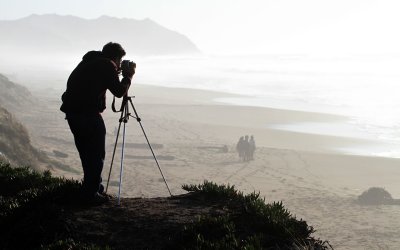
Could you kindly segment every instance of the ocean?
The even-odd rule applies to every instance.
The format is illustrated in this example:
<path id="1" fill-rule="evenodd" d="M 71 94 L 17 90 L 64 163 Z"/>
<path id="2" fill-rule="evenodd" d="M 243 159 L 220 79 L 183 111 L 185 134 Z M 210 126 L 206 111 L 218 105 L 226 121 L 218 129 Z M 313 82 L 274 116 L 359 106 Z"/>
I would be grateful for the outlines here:
<path id="1" fill-rule="evenodd" d="M 215 101 L 226 104 L 265 107 L 343 115 L 349 117 L 348 121 L 341 123 L 311 123 L 265 124 L 266 127 L 285 130 L 365 139 L 377 141 L 377 145 L 382 143 L 386 146 L 348 148 L 336 149 L 345 153 L 400 158 L 400 56 L 386 55 L 321 56 L 291 55 L 264 55 L 260 56 L 210 56 L 188 57 L 157 57 L 137 58 L 138 72 L 135 79 L 139 83 L 169 87 L 175 87 L 216 91 L 238 95 L 237 96 L 218 99 Z"/>

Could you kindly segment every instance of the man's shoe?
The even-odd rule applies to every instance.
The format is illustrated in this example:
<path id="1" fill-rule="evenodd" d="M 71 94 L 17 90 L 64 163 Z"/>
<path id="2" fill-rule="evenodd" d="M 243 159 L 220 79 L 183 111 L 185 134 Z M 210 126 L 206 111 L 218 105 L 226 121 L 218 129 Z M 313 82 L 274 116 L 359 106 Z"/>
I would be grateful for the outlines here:
<path id="1" fill-rule="evenodd" d="M 87 199 L 83 201 L 84 203 L 84 204 L 97 206 L 108 202 L 111 199 L 108 196 L 102 195 L 98 193 L 95 193 L 92 197 L 88 197 Z"/>
<path id="2" fill-rule="evenodd" d="M 100 194 L 108 198 L 109 200 L 116 199 L 116 197 L 117 196 L 113 195 L 106 193 L 104 193 Z"/>
<path id="3" fill-rule="evenodd" d="M 99 189 L 98 193 L 103 194 L 104 194 L 104 191 L 105 189 L 103 184 L 101 184 L 99 185 Z"/>

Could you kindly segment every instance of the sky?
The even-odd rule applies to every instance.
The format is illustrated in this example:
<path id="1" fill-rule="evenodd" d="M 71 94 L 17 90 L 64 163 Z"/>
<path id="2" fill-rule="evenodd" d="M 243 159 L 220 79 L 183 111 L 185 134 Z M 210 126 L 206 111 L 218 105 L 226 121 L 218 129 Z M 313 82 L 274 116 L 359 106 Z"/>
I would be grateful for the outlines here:
<path id="1" fill-rule="evenodd" d="M 0 20 L 11 20 L 21 18 L 33 14 L 49 14 L 72 15 L 89 19 L 93 19 L 105 15 L 121 18 L 127 18 L 140 19 L 149 18 L 170 29 L 184 34 L 198 46 L 201 51 L 210 54 L 259 54 L 282 53 L 317 54 L 400 54 L 400 17 L 398 13 L 400 9 L 400 1 L 392 0 L 250 0 L 107 0 L 0 0 Z"/>

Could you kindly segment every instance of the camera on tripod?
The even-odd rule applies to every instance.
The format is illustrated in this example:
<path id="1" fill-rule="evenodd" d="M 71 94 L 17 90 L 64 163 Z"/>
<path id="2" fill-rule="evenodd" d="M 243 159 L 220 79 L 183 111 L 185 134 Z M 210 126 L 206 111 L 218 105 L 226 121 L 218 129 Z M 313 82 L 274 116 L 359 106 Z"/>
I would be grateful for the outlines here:
<path id="1" fill-rule="evenodd" d="M 130 71 L 135 70 L 136 66 L 136 63 L 132 61 L 128 60 L 123 60 L 121 63 L 121 69 L 123 74 Z"/>

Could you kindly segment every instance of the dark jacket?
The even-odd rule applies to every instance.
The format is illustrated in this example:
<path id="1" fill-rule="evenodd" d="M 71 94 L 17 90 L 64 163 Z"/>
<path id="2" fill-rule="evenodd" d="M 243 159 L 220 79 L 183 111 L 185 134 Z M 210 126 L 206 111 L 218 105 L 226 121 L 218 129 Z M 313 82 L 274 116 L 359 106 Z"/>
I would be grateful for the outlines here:
<path id="1" fill-rule="evenodd" d="M 106 93 L 107 89 L 111 91 L 111 93 L 117 97 L 121 97 L 126 94 L 131 82 L 130 78 L 123 78 L 120 82 L 118 74 L 118 70 L 113 62 L 103 56 L 102 52 L 98 51 L 90 51 L 84 55 L 82 60 L 69 76 L 67 84 L 67 88 L 62 97 L 63 103 L 59 109 L 65 113 L 100 113 L 104 111 L 106 107 Z"/>

